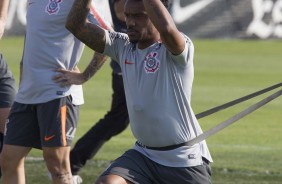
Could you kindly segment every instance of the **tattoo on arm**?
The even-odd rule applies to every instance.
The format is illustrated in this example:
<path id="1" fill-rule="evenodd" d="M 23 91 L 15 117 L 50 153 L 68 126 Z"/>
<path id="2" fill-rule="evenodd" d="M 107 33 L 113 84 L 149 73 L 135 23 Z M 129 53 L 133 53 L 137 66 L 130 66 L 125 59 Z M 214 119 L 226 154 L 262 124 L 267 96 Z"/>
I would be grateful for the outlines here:
<path id="1" fill-rule="evenodd" d="M 66 28 L 71 32 L 80 40 L 92 49 L 101 53 L 104 51 L 105 43 L 105 30 L 98 26 L 90 23 L 87 23 L 86 19 L 90 9 L 91 0 L 75 0 L 71 9 L 68 16 L 66 23 Z"/>
<path id="2" fill-rule="evenodd" d="M 89 5 L 91 2 L 91 0 L 75 0 L 69 13 L 67 18 L 66 27 L 67 27 L 71 28 L 72 32 L 80 28 L 79 27 L 83 26 L 83 25 L 85 22 L 90 9 L 89 10 Z"/>
<path id="3" fill-rule="evenodd" d="M 107 56 L 104 55 L 96 52 L 95 53 L 92 60 L 91 61 L 87 67 L 84 71 L 83 74 L 83 78 L 84 76 L 85 81 L 89 80 L 101 67 L 105 62 L 107 60 Z"/>

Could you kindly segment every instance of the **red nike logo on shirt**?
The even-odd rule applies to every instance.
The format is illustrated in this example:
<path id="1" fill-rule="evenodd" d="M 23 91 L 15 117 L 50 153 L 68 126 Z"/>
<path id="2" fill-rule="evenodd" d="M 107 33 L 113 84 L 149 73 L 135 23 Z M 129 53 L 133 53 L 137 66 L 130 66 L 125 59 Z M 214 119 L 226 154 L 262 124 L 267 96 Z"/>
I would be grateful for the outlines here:
<path id="1" fill-rule="evenodd" d="M 125 60 L 125 64 L 134 64 L 134 62 L 131 62 L 127 60 Z"/>

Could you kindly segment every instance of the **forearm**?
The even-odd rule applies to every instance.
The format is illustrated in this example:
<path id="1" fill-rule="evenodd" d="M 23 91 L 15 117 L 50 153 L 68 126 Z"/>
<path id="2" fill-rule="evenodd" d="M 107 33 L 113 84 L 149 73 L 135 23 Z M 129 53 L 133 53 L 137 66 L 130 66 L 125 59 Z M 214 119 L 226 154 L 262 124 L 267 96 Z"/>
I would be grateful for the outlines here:
<path id="1" fill-rule="evenodd" d="M 9 4 L 9 0 L 1 0 L 0 3 L 0 19 L 2 20 L 6 20 L 8 9 Z"/>
<path id="2" fill-rule="evenodd" d="M 75 0 L 69 13 L 67 19 L 66 24 L 66 28 L 70 30 L 71 32 L 75 34 L 76 33 L 79 31 L 80 27 L 83 27 L 86 22 L 86 19 L 88 14 L 90 10 L 89 5 L 90 7 L 91 0 Z"/>
<path id="3" fill-rule="evenodd" d="M 67 18 L 66 25 L 65 25 L 67 29 L 75 35 L 75 36 L 89 47 L 96 51 L 100 52 L 101 54 L 104 50 L 106 37 L 105 39 L 105 30 L 98 26 L 87 22 L 86 20 L 90 9 L 91 0 L 75 0 Z"/>
<path id="4" fill-rule="evenodd" d="M 163 42 L 172 53 L 176 55 L 181 53 L 184 49 L 185 45 L 184 40 L 181 34 L 178 30 L 170 14 L 166 8 L 161 1 L 162 0 L 143 0 L 143 3 L 145 7 L 147 13 L 150 19 L 160 34 L 161 38 Z"/>
<path id="5" fill-rule="evenodd" d="M 160 34 L 168 32 L 171 29 L 176 29 L 175 23 L 174 22 L 168 11 L 160 0 L 143 0 L 144 5 L 147 13 L 150 19 L 154 25 L 160 33 Z"/>
<path id="6" fill-rule="evenodd" d="M 0 0 L 0 40 L 4 32 L 5 23 L 6 23 L 7 14 L 8 10 L 9 0 Z"/>
<path id="7" fill-rule="evenodd" d="M 60 74 L 55 75 L 53 78 L 52 78 L 54 82 L 58 83 L 61 87 L 73 85 L 80 85 L 84 83 L 90 79 L 101 67 L 105 61 L 106 61 L 107 57 L 99 53 L 95 52 L 95 53 L 91 61 L 82 74 L 77 67 L 72 70 L 73 71 L 62 69 L 55 70 Z"/>
<path id="8" fill-rule="evenodd" d="M 85 81 L 85 82 L 89 80 L 101 67 L 105 62 L 107 60 L 107 56 L 104 55 L 97 52 L 96 51 L 91 61 L 82 74 Z"/>

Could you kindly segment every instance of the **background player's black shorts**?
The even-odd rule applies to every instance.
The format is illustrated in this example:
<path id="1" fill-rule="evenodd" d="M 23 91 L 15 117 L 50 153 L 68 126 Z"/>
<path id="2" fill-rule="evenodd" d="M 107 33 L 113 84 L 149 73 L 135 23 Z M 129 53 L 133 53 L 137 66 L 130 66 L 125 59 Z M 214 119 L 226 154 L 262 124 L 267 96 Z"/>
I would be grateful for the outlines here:
<path id="1" fill-rule="evenodd" d="M 15 80 L 11 72 L 8 67 L 7 63 L 4 60 L 2 54 L 0 54 L 0 108 L 4 108 L 11 107 L 14 101 L 16 93 L 16 85 Z"/>
<path id="2" fill-rule="evenodd" d="M 16 102 L 12 106 L 4 134 L 4 144 L 14 145 L 37 148 L 41 149 L 43 147 L 61 147 L 70 146 L 74 137 L 77 126 L 79 115 L 79 106 L 72 104 L 71 96 L 61 98 L 57 99 L 44 103 L 38 104 L 23 104 Z"/>

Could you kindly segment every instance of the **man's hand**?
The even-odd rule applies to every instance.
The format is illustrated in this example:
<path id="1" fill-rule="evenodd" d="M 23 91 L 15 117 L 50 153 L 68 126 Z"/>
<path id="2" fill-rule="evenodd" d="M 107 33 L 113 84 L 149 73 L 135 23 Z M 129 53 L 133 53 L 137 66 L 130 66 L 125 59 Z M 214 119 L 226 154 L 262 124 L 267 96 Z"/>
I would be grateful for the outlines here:
<path id="1" fill-rule="evenodd" d="M 91 61 L 82 74 L 77 66 L 76 68 L 75 66 L 74 70 L 70 71 L 71 70 L 59 69 L 55 71 L 59 73 L 53 77 L 53 80 L 57 83 L 62 87 L 64 87 L 72 85 L 80 85 L 89 80 L 101 67 L 105 62 L 107 60 L 107 56 L 104 55 L 97 52 L 95 52 Z"/>
<path id="2" fill-rule="evenodd" d="M 77 67 L 76 69 L 71 71 L 63 69 L 57 69 L 59 70 L 55 70 L 61 74 L 56 75 L 53 77 L 53 81 L 54 81 L 60 85 L 62 87 L 64 87 L 74 85 L 80 85 L 87 81 L 87 80 L 83 74 L 81 74 Z"/>

